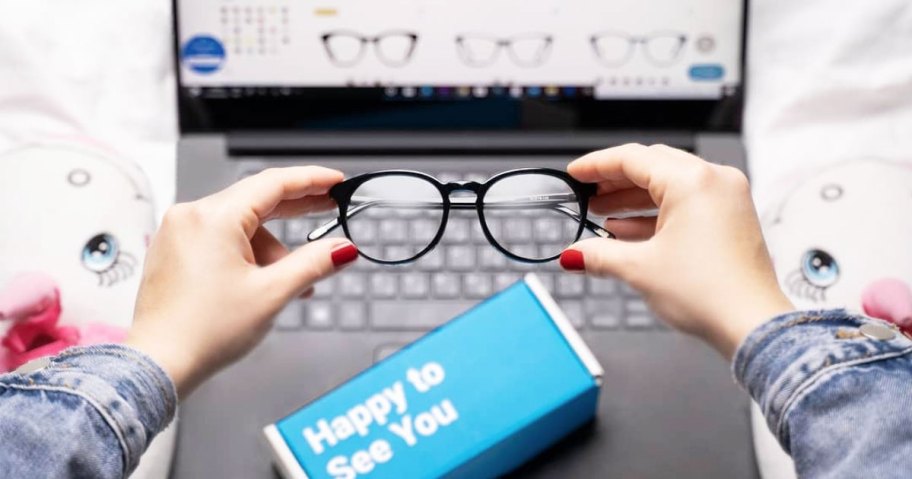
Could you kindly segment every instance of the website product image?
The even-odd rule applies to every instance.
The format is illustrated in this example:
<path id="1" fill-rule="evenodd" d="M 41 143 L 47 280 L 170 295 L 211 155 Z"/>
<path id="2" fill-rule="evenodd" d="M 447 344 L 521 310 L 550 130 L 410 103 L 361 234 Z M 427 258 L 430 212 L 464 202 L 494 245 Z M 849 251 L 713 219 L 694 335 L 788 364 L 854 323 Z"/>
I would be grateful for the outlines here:
<path id="1" fill-rule="evenodd" d="M 502 50 L 506 50 L 508 56 L 512 62 L 519 66 L 526 67 L 538 67 L 546 62 L 550 54 L 554 40 L 551 35 L 544 33 L 530 33 L 520 34 L 509 37 L 500 37 L 477 33 L 467 33 L 456 36 L 455 42 L 460 59 L 467 65 L 473 67 L 486 67 L 495 63 L 498 59 Z"/>
<path id="2" fill-rule="evenodd" d="M 409 62 L 418 42 L 418 35 L 413 32 L 398 30 L 387 31 L 373 36 L 369 36 L 350 30 L 338 30 L 325 33 L 321 38 L 327 57 L 338 67 L 350 67 L 359 63 L 364 56 L 369 44 L 373 45 L 378 59 L 384 64 L 391 67 L 402 67 Z"/>
<path id="3" fill-rule="evenodd" d="M 631 59 L 639 46 L 642 50 L 646 59 L 655 66 L 666 67 L 675 63 L 682 52 L 687 41 L 687 36 L 682 33 L 669 31 L 657 32 L 645 35 L 634 35 L 617 31 L 604 31 L 594 34 L 590 38 L 590 42 L 597 59 L 605 66 L 615 67 L 623 65 Z"/>

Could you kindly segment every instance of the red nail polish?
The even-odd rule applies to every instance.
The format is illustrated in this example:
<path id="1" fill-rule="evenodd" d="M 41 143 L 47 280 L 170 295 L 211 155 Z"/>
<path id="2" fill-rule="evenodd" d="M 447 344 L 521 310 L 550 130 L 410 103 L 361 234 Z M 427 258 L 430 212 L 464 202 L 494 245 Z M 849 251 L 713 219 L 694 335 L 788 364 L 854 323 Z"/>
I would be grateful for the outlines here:
<path id="1" fill-rule="evenodd" d="M 332 264 L 337 268 L 353 261 L 358 257 L 358 250 L 352 243 L 339 246 L 332 250 L 331 255 Z"/>
<path id="2" fill-rule="evenodd" d="M 585 270 L 585 265 L 583 255 L 579 250 L 565 250 L 561 255 L 559 261 L 562 268 L 569 271 L 580 271 Z"/>

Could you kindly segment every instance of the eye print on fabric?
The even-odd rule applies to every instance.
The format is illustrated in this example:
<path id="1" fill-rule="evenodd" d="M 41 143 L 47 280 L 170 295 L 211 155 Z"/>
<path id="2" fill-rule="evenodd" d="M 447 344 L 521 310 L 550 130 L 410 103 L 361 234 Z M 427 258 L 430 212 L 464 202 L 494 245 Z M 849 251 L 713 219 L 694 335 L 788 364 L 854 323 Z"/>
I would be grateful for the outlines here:
<path id="1" fill-rule="evenodd" d="M 102 287 L 108 287 L 128 278 L 134 273 L 136 262 L 135 257 L 129 253 L 122 251 L 116 238 L 108 233 L 100 233 L 91 238 L 83 247 L 81 255 L 81 260 L 84 267 L 98 276 L 98 285 Z"/>
<path id="2" fill-rule="evenodd" d="M 822 249 L 810 249 L 803 254 L 800 261 L 800 267 L 788 275 L 786 285 L 791 295 L 816 302 L 823 302 L 826 298 L 826 290 L 838 281 L 840 274 L 839 264 L 834 257 Z"/>

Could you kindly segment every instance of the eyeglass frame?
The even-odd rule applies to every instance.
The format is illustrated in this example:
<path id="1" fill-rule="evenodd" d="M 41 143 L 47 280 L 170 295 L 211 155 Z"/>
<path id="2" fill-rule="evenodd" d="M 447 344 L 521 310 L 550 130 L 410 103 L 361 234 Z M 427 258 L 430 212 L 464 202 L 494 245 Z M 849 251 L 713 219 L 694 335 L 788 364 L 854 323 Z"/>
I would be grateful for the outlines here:
<path id="1" fill-rule="evenodd" d="M 642 45 L 644 56 L 649 62 L 658 67 L 669 67 L 677 62 L 687 43 L 688 35 L 675 31 L 658 31 L 643 35 L 637 35 L 615 30 L 605 30 L 589 35 L 589 42 L 599 63 L 609 67 L 619 67 L 630 61 L 636 52 L 638 45 Z M 677 40 L 678 46 L 673 58 L 667 61 L 660 61 L 653 57 L 647 43 L 659 38 L 669 38 Z M 604 57 L 598 45 L 598 40 L 608 37 L 624 40 L 628 43 L 627 50 L 624 56 L 616 61 L 612 61 Z"/>
<path id="2" fill-rule="evenodd" d="M 547 33 L 530 32 L 506 37 L 500 37 L 477 33 L 463 33 L 456 36 L 457 53 L 465 65 L 475 68 L 485 68 L 496 63 L 500 55 L 501 50 L 505 50 L 512 63 L 523 68 L 535 68 L 543 65 L 548 59 L 553 48 L 554 39 L 552 35 Z M 531 62 L 522 61 L 513 49 L 513 44 L 524 40 L 535 40 L 543 43 L 537 59 Z M 493 53 L 488 61 L 477 62 L 469 60 L 473 55 L 468 53 L 472 50 L 466 44 L 466 40 L 481 40 L 491 42 L 494 46 Z"/>
<path id="3" fill-rule="evenodd" d="M 366 53 L 368 43 L 373 44 L 376 56 L 384 65 L 395 68 L 403 67 L 409 63 L 417 47 L 419 36 L 416 32 L 404 30 L 388 30 L 372 36 L 363 34 L 353 30 L 334 30 L 323 33 L 320 37 L 324 49 L 330 61 L 338 67 L 349 68 L 359 64 L 363 59 Z M 383 54 L 379 43 L 384 39 L 391 37 L 404 37 L 409 39 L 410 43 L 408 50 L 401 62 L 392 61 Z M 346 62 L 338 58 L 331 47 L 329 40 L 334 37 L 347 37 L 358 40 L 360 44 L 359 52 L 355 58 Z"/>
<path id="4" fill-rule="evenodd" d="M 487 225 L 484 215 L 484 198 L 491 187 L 504 178 L 521 175 L 535 174 L 557 178 L 564 181 L 572 190 L 580 207 L 579 212 L 570 212 L 578 216 L 579 225 L 571 244 L 579 241 L 584 230 L 588 229 L 601 238 L 616 239 L 615 235 L 587 218 L 590 197 L 597 193 L 597 184 L 580 182 L 564 171 L 547 168 L 521 168 L 498 173 L 481 183 L 474 181 L 443 182 L 428 174 L 413 170 L 385 170 L 363 174 L 348 179 L 331 187 L 328 194 L 338 204 L 339 216 L 310 232 L 307 237 L 308 242 L 321 238 L 341 225 L 346 237 L 354 243 L 348 227 L 349 209 L 354 192 L 367 181 L 386 176 L 406 176 L 421 179 L 436 187 L 442 198 L 441 207 L 443 211 L 437 233 L 425 248 L 412 257 L 402 260 L 383 260 L 372 257 L 359 250 L 359 255 L 375 263 L 393 265 L 409 263 L 417 260 L 431 251 L 438 245 L 445 232 L 451 209 L 475 209 L 484 235 L 490 245 L 512 260 L 527 263 L 546 263 L 559 258 L 560 254 L 538 259 L 521 257 L 504 248 L 494 237 Z M 474 203 L 457 203 L 455 208 L 449 197 L 455 191 L 468 191 L 476 194 Z M 566 211 L 557 210 L 571 217 Z"/>

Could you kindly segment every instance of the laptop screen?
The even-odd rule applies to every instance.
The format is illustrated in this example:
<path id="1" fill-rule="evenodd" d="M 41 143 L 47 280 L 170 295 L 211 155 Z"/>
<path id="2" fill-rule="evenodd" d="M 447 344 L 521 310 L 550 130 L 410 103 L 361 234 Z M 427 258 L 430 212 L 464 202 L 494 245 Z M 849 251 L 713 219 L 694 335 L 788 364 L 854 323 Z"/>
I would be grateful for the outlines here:
<path id="1" fill-rule="evenodd" d="M 176 0 L 176 40 L 182 125 L 185 130 L 220 130 L 254 128 L 412 128 L 421 127 L 486 128 L 685 127 L 710 127 L 720 108 L 741 92 L 744 4 L 711 0 L 397 0 L 375 1 L 351 0 L 302 1 L 276 0 Z"/>

